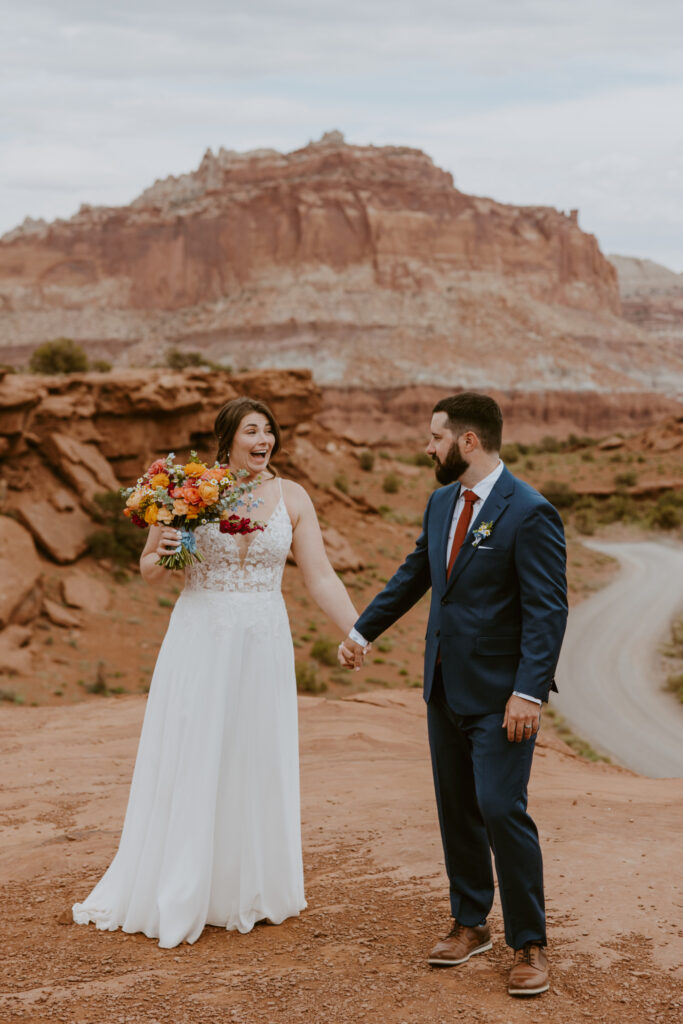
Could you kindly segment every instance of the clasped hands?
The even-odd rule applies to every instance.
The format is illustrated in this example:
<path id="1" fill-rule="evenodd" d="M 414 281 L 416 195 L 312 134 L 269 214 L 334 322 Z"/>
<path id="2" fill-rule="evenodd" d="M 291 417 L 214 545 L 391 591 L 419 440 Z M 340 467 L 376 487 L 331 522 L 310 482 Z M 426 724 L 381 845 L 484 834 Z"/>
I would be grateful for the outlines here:
<path id="1" fill-rule="evenodd" d="M 346 637 L 339 645 L 338 650 L 338 660 L 340 665 L 345 668 L 359 670 L 363 665 L 366 654 L 370 651 L 371 647 L 369 643 L 364 646 L 351 639 L 350 637 Z"/>

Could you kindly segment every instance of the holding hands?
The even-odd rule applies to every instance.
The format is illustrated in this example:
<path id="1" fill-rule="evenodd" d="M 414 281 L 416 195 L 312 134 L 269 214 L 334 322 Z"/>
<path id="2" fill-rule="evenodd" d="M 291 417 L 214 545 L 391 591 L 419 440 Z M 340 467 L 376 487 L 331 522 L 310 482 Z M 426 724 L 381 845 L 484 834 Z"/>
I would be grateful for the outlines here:
<path id="1" fill-rule="evenodd" d="M 340 644 L 338 648 L 338 660 L 341 666 L 350 669 L 358 670 L 363 666 L 365 656 L 371 648 L 371 643 L 363 645 L 347 636 Z"/>

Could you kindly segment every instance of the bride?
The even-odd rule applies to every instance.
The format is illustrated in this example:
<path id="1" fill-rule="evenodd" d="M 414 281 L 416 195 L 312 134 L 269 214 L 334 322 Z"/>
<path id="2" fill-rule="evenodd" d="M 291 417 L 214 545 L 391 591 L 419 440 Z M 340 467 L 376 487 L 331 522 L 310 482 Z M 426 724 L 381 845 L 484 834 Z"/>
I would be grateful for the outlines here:
<path id="1" fill-rule="evenodd" d="M 314 507 L 306 491 L 294 481 L 279 479 L 268 464 L 281 446 L 279 427 L 266 404 L 244 397 L 227 402 L 217 415 L 218 460 L 235 472 L 244 468 L 254 485 L 253 496 L 261 500 L 256 517 L 267 525 L 263 531 L 240 536 L 221 533 L 216 523 L 198 527 L 194 537 L 205 560 L 185 569 L 185 587 L 176 602 L 153 674 L 122 834 L 114 861 L 85 901 L 72 907 L 75 923 L 93 922 L 101 929 L 143 933 L 167 948 L 197 940 L 206 924 L 247 932 L 263 918 L 277 924 L 305 909 L 300 824 L 297 709 L 293 646 L 280 584 L 290 545 L 310 595 L 345 636 L 358 617 L 351 600 L 327 559 Z M 157 559 L 176 550 L 180 532 L 170 528 L 153 526 L 140 560 L 142 577 L 152 585 L 165 577 Z"/>

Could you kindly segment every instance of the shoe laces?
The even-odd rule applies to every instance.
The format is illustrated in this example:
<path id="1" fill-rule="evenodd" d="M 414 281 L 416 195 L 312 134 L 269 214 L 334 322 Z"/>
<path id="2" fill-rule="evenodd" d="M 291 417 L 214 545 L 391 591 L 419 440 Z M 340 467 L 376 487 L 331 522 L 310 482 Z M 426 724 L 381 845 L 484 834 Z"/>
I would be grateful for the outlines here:
<path id="1" fill-rule="evenodd" d="M 527 944 L 521 949 L 515 951 L 514 963 L 519 963 L 523 962 L 528 964 L 531 966 L 536 966 L 535 962 L 538 958 L 538 946 L 534 944 Z"/>

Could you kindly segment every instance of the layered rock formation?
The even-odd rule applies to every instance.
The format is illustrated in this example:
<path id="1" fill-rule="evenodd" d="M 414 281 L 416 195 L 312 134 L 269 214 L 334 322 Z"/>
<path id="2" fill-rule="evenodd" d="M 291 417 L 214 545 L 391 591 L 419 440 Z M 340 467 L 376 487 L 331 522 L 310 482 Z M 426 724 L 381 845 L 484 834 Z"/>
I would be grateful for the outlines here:
<path id="1" fill-rule="evenodd" d="M 614 255 L 609 259 L 617 271 L 623 314 L 629 321 L 643 328 L 657 338 L 668 339 L 676 343 L 679 350 L 683 345 L 683 274 L 675 272 L 650 260 Z"/>
<path id="2" fill-rule="evenodd" d="M 22 360 L 37 343 L 63 334 L 123 362 L 143 364 L 159 361 L 169 344 L 183 344 L 236 367 L 307 365 L 321 382 L 392 387 L 416 383 L 529 389 L 666 390 L 683 377 L 683 356 L 664 341 L 654 343 L 622 318 L 615 270 L 601 253 L 594 237 L 579 230 L 576 217 L 545 207 L 516 207 L 466 195 L 421 151 L 400 147 L 349 146 L 337 132 L 289 155 L 270 151 L 207 153 L 196 172 L 158 182 L 126 208 L 83 208 L 70 221 L 28 222 L 0 240 L 0 312 L 5 359 Z"/>

